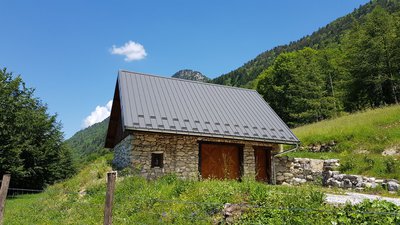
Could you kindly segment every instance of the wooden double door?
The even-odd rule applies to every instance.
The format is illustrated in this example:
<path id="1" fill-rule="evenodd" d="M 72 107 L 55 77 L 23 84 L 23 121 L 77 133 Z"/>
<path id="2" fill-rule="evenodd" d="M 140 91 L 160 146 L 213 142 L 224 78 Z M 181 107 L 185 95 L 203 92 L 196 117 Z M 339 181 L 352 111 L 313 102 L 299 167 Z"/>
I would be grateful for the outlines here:
<path id="1" fill-rule="evenodd" d="M 271 183 L 272 175 L 272 157 L 271 152 L 272 148 L 266 147 L 254 147 L 255 163 L 256 180 L 259 181 L 264 182 Z"/>
<path id="2" fill-rule="evenodd" d="M 199 170 L 202 178 L 206 179 L 210 178 L 215 179 L 240 179 L 241 175 L 242 167 L 243 156 L 242 149 L 240 145 L 227 144 L 217 143 L 200 143 L 199 166 L 200 166 Z"/>

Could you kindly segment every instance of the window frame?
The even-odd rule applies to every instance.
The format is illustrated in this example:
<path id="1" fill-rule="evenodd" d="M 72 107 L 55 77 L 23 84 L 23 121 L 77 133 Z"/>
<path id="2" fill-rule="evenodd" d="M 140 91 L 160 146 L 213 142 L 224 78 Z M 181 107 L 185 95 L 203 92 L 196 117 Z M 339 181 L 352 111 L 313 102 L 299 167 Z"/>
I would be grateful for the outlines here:
<path id="1" fill-rule="evenodd" d="M 164 164 L 164 153 L 160 152 L 154 152 L 152 153 L 151 154 L 151 168 L 163 168 Z"/>

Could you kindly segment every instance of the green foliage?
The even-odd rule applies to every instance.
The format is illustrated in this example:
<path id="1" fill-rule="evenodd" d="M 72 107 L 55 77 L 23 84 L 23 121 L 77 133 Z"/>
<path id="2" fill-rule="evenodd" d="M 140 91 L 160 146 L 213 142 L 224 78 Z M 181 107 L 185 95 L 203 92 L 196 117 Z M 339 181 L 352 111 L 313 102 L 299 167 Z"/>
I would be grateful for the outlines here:
<path id="1" fill-rule="evenodd" d="M 344 34 L 339 43 L 317 50 L 312 50 L 307 48 L 289 53 L 281 53 L 267 70 L 262 73 L 257 80 L 257 89 L 278 113 L 284 121 L 293 127 L 333 117 L 337 115 L 344 110 L 349 112 L 399 103 L 400 95 L 400 64 L 398 60 L 400 56 L 400 28 L 399 24 L 400 18 L 397 14 L 392 14 L 378 6 L 360 21 L 355 21 L 352 28 Z"/>
<path id="2" fill-rule="evenodd" d="M 63 139 L 63 135 L 61 131 L 61 126 L 56 120 L 56 116 L 47 114 L 47 107 L 38 99 L 33 96 L 34 90 L 25 86 L 20 76 L 14 77 L 4 69 L 0 71 L 0 172 L 0 176 L 5 173 L 11 173 L 11 186 L 23 188 L 24 187 L 37 189 L 42 188 L 46 185 L 68 177 L 74 173 L 71 156 L 69 148 L 62 143 Z"/>
<path id="3" fill-rule="evenodd" d="M 305 49 L 298 51 L 279 55 L 271 67 L 262 74 L 257 87 L 258 92 L 265 98 L 283 120 L 292 126 L 309 123 L 325 119 L 334 116 L 341 107 L 341 100 L 335 95 L 334 87 L 342 76 L 339 69 L 335 69 L 335 65 L 331 62 L 335 54 L 330 51 L 317 51 L 306 47 Z"/>
<path id="4" fill-rule="evenodd" d="M 380 201 L 376 200 L 372 201 L 367 201 L 367 200 L 357 205 L 347 205 L 334 216 L 335 220 L 341 224 L 400 224 L 400 208 L 392 203 L 384 201 Z"/>
<path id="5" fill-rule="evenodd" d="M 397 160 L 391 157 L 384 160 L 384 172 L 390 174 L 396 174 L 399 170 L 400 172 L 400 163 L 396 162 Z"/>
<path id="6" fill-rule="evenodd" d="M 72 153 L 74 161 L 78 167 L 82 167 L 83 165 L 96 159 L 100 156 L 104 155 L 110 151 L 104 148 L 109 118 L 108 118 L 103 121 L 95 124 L 76 133 L 72 137 L 64 142 L 72 149 Z"/>
<path id="7" fill-rule="evenodd" d="M 399 75 L 400 67 L 399 59 L 400 49 L 400 36 L 398 35 L 400 27 L 396 26 L 396 22 L 400 20 L 398 16 L 389 14 L 387 11 L 380 7 L 376 7 L 366 18 L 365 22 L 361 24 L 356 23 L 355 25 L 345 37 L 343 41 L 343 45 L 346 61 L 346 67 L 351 75 L 351 79 L 349 83 L 346 107 L 348 111 L 363 109 L 367 107 L 376 107 L 388 104 L 398 103 L 400 96 L 400 79 Z"/>
<path id="8" fill-rule="evenodd" d="M 281 53 L 297 51 L 307 47 L 318 49 L 324 49 L 332 45 L 339 44 L 343 35 L 350 29 L 353 27 L 354 21 L 364 22 L 366 16 L 378 6 L 379 6 L 391 13 L 399 11 L 400 7 L 399 1 L 395 0 L 374 0 L 356 9 L 351 13 L 332 22 L 315 32 L 289 44 L 276 47 L 270 50 L 264 52 L 237 69 L 216 78 L 211 81 L 214 83 L 235 86 L 243 86 L 248 85 L 249 82 L 253 82 L 260 74 L 271 66 L 278 55 L 279 56 Z"/>

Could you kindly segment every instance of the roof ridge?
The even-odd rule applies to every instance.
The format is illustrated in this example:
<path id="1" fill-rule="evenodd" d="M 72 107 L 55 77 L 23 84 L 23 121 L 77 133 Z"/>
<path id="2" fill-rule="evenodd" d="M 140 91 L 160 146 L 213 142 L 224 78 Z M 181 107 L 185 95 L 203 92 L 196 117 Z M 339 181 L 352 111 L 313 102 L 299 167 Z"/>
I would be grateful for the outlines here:
<path id="1" fill-rule="evenodd" d="M 166 77 L 152 74 L 137 72 L 121 69 L 120 68 L 119 73 L 122 72 L 128 73 L 141 75 L 160 78 L 166 79 L 175 80 L 186 82 L 195 83 L 205 85 L 216 86 L 221 87 L 234 89 L 246 91 L 250 91 L 258 93 L 256 90 L 252 89 L 238 87 L 225 85 L 210 83 L 203 82 L 199 81 L 183 79 L 171 77 Z"/>

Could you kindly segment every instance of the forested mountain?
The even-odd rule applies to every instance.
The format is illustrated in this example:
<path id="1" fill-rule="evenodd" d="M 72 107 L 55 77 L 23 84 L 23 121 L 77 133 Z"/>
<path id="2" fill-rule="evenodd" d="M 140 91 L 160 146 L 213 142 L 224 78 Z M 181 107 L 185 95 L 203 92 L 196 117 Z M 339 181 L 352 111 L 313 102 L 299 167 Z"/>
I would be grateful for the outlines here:
<path id="1" fill-rule="evenodd" d="M 376 6 L 380 6 L 384 9 L 391 13 L 399 11 L 400 7 L 400 4 L 398 0 L 375 0 L 377 1 L 372 1 L 356 9 L 351 13 L 335 20 L 312 34 L 304 37 L 299 40 L 290 43 L 286 45 L 278 46 L 262 53 L 252 60 L 235 70 L 220 76 L 212 80 L 213 83 L 235 86 L 243 86 L 251 88 L 254 88 L 254 81 L 259 74 L 260 74 L 271 65 L 280 53 L 289 52 L 300 50 L 306 47 L 310 47 L 316 49 L 321 49 L 340 42 L 341 38 L 348 30 L 352 28 L 354 21 L 362 22 L 365 18 Z"/>
<path id="2" fill-rule="evenodd" d="M 72 150 L 72 154 L 75 161 L 79 166 L 84 162 L 90 161 L 100 155 L 106 154 L 109 150 L 104 148 L 105 138 L 109 120 L 107 117 L 104 121 L 95 124 L 77 132 L 72 137 L 65 141 L 66 144 L 70 146 Z"/>
<path id="3" fill-rule="evenodd" d="M 204 75 L 200 72 L 192 70 L 186 69 L 176 72 L 172 77 L 175 78 L 184 79 L 197 81 L 206 82 L 210 80 L 209 78 Z"/>

